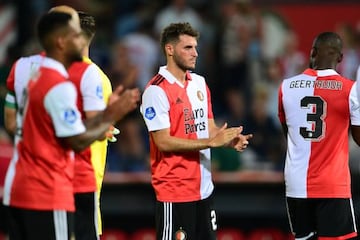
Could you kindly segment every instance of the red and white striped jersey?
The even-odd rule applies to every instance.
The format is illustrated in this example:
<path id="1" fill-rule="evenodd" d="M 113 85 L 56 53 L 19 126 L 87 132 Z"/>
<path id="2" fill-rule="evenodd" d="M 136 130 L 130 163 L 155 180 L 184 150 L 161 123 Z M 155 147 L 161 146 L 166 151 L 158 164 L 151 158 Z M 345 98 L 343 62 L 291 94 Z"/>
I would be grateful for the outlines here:
<path id="1" fill-rule="evenodd" d="M 208 119 L 212 119 L 213 116 L 210 93 L 204 78 L 194 73 L 187 73 L 187 80 L 183 86 L 165 67 L 161 67 L 158 74 L 149 82 L 143 94 L 142 99 L 141 111 L 149 132 L 169 128 L 171 136 L 189 139 L 201 139 L 209 137 L 209 132 Z M 188 152 L 160 152 L 150 136 L 150 155 L 152 178 L 152 184 L 156 193 L 157 200 L 167 202 L 189 202 L 207 198 L 213 192 L 213 185 L 211 173 L 210 149 L 205 149 L 200 151 Z"/>
<path id="2" fill-rule="evenodd" d="M 70 149 L 64 148 L 59 138 L 72 136 L 85 132 L 85 127 L 81 120 L 80 114 L 76 106 L 76 100 L 77 96 L 75 87 L 71 82 L 67 80 L 68 75 L 63 65 L 53 59 L 45 58 L 42 63 L 38 72 L 38 76 L 29 82 L 26 99 L 27 98 L 24 115 L 23 128 L 23 136 L 18 145 L 19 157 L 17 161 L 14 165 L 10 165 L 7 174 L 10 180 L 6 182 L 8 191 L 5 192 L 4 199 L 5 204 L 21 208 L 39 210 L 59 210 L 74 211 L 73 186 L 74 162 L 73 153 Z"/>
<path id="3" fill-rule="evenodd" d="M 287 150 L 285 168 L 286 196 L 298 198 L 351 198 L 350 181 L 350 173 L 348 164 L 349 154 L 348 140 L 349 125 L 360 125 L 360 107 L 355 82 L 341 76 L 335 71 L 331 69 L 323 70 L 306 69 L 302 74 L 284 80 L 279 89 L 279 118 L 281 123 L 286 124 L 288 128 L 287 141 L 288 146 Z"/>

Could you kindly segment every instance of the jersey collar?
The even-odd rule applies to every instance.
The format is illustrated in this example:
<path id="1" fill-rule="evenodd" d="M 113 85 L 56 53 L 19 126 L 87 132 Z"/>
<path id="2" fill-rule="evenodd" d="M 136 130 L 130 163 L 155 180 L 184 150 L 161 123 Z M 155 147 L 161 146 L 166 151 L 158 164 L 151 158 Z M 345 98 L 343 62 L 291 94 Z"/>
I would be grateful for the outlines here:
<path id="1" fill-rule="evenodd" d="M 56 60 L 52 58 L 46 57 L 45 57 L 41 66 L 42 67 L 49 68 L 57 71 L 66 78 L 68 78 L 68 74 L 63 64 Z"/>
<path id="2" fill-rule="evenodd" d="M 183 84 L 179 82 L 173 75 L 173 74 L 166 69 L 166 66 L 161 66 L 158 73 L 164 77 L 168 82 L 172 84 L 176 82 L 181 85 Z M 192 80 L 192 79 L 191 75 L 189 71 L 187 71 L 186 74 L 186 80 Z"/>
<path id="3" fill-rule="evenodd" d="M 335 71 L 336 70 L 330 69 L 326 69 L 324 70 L 317 70 L 317 75 L 321 77 L 322 76 L 338 75 L 340 74 Z"/>
<path id="4" fill-rule="evenodd" d="M 91 59 L 85 56 L 83 56 L 83 61 L 90 64 L 92 63 Z"/>
<path id="5" fill-rule="evenodd" d="M 332 69 L 316 70 L 308 68 L 308 69 L 305 70 L 304 73 L 305 74 L 312 76 L 327 76 L 334 75 L 338 75 L 340 74 L 336 72 L 336 71 Z"/>

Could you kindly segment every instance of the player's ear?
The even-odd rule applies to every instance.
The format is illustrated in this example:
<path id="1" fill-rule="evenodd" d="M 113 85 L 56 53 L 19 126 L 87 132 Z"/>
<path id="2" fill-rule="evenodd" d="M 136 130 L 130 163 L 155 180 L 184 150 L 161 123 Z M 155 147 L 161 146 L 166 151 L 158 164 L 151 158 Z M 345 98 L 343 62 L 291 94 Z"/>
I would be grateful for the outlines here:
<path id="1" fill-rule="evenodd" d="M 169 43 L 165 45 L 165 49 L 166 55 L 171 56 L 173 55 L 174 49 L 173 45 Z"/>
<path id="2" fill-rule="evenodd" d="M 59 35 L 55 35 L 54 37 L 54 41 L 53 39 L 55 45 L 60 49 L 63 49 L 65 46 L 65 41 L 64 37 L 63 37 Z"/>

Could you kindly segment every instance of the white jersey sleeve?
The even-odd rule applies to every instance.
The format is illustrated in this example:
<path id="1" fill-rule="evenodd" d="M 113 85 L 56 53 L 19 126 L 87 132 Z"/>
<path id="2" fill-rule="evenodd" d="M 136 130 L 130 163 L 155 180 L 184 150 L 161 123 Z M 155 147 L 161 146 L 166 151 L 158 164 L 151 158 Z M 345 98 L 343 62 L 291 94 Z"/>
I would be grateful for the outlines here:
<path id="1" fill-rule="evenodd" d="M 360 94 L 359 89 L 360 91 L 360 85 L 358 81 L 356 81 L 352 87 L 350 92 L 349 101 L 350 107 L 349 105 L 351 121 L 351 125 L 358 126 L 360 126 L 360 99 L 359 101 Z"/>
<path id="2" fill-rule="evenodd" d="M 169 128 L 170 126 L 169 111 L 170 107 L 168 99 L 163 89 L 158 86 L 154 85 L 150 85 L 144 92 L 142 98 L 142 104 L 140 108 L 141 113 L 149 131 L 154 131 Z"/>
<path id="3" fill-rule="evenodd" d="M 81 115 L 77 108 L 76 101 L 77 97 L 77 93 L 74 85 L 70 82 L 64 82 L 53 87 L 46 95 L 44 100 L 44 104 L 47 111 L 51 117 L 54 125 L 55 131 L 57 137 L 67 137 L 77 135 L 87 131 L 81 119 Z"/>
<path id="4" fill-rule="evenodd" d="M 89 66 L 84 73 L 81 80 L 80 86 L 80 90 L 83 100 L 83 108 L 85 112 L 88 111 L 100 111 L 104 110 L 106 106 L 103 97 L 103 91 L 102 84 L 101 75 L 98 69 L 95 64 L 90 64 Z"/>
<path id="5" fill-rule="evenodd" d="M 27 86 L 29 81 L 37 72 L 40 66 L 40 65 L 44 58 L 44 56 L 37 54 L 38 55 L 34 55 L 27 57 L 23 57 L 18 60 L 16 64 L 15 73 L 14 88 L 15 92 L 16 102 L 18 105 L 22 103 L 24 101 L 22 100 L 23 96 L 24 90 Z"/>

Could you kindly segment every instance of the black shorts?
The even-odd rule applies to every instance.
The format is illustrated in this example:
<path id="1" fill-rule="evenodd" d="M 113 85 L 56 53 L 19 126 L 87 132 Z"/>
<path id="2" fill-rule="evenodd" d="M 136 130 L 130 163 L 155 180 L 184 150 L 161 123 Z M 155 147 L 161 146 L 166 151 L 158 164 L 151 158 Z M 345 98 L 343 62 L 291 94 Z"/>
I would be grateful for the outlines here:
<path id="1" fill-rule="evenodd" d="M 98 224 L 97 207 L 97 198 L 95 192 L 90 192 L 88 193 L 78 193 L 74 194 L 75 202 L 75 208 L 76 208 L 74 216 L 74 227 L 76 240 L 98 240 L 99 238 Z"/>
<path id="2" fill-rule="evenodd" d="M 73 213 L 64 211 L 54 210 L 50 211 L 32 210 L 18 208 L 12 207 L 7 207 L 9 218 L 8 224 L 9 228 L 9 235 L 11 240 L 21 240 L 25 239 L 30 240 L 48 239 L 61 240 L 67 240 L 74 239 L 73 226 Z"/>
<path id="3" fill-rule="evenodd" d="M 312 236 L 325 237 L 329 238 L 340 239 L 334 237 L 341 237 L 341 239 L 349 239 L 357 236 L 355 223 L 355 219 L 353 205 L 351 199 L 332 198 L 310 199 L 291 198 L 287 197 L 287 201 L 288 215 L 291 229 L 296 238 L 303 238 Z M 313 238 L 305 238 L 309 240 Z"/>
<path id="4" fill-rule="evenodd" d="M 193 202 L 178 203 L 168 202 L 156 202 L 156 230 L 157 240 L 169 240 L 198 239 L 215 240 L 217 227 L 216 222 L 216 216 L 211 197 L 206 199 Z"/>

